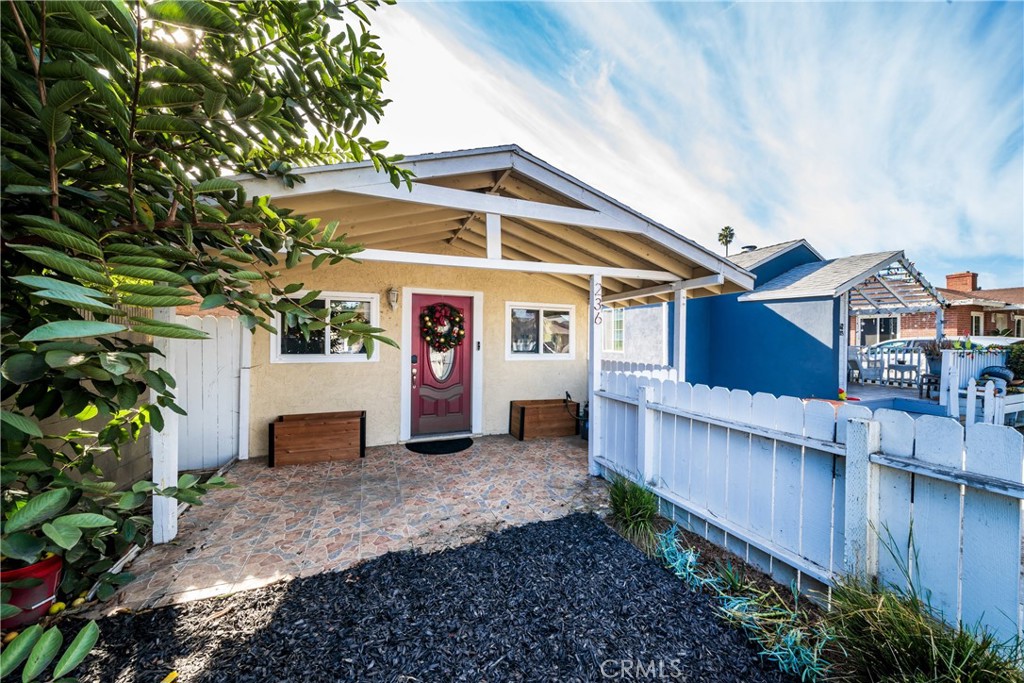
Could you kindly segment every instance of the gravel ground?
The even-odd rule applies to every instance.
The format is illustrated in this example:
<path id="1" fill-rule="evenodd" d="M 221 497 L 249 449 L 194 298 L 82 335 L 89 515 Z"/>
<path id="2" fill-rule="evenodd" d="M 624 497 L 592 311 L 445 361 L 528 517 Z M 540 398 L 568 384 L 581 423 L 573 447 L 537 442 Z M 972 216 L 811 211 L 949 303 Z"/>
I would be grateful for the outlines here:
<path id="1" fill-rule="evenodd" d="M 105 618 L 100 623 L 102 638 L 80 679 L 84 681 L 158 681 L 174 669 L 183 681 L 533 681 L 668 680 L 737 682 L 790 681 L 768 663 L 762 663 L 744 635 L 719 621 L 708 596 L 691 592 L 592 515 L 577 514 L 557 520 L 504 530 L 474 544 L 431 554 L 409 551 L 388 554 L 344 571 L 293 580 L 223 598 Z"/>

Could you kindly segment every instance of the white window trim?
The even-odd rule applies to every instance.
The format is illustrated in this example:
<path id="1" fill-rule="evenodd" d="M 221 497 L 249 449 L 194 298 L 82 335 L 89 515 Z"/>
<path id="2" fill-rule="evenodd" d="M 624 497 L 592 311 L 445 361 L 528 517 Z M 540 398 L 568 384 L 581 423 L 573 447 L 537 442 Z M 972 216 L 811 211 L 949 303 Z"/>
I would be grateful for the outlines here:
<path id="1" fill-rule="evenodd" d="M 1013 318 L 1013 324 L 1014 335 L 1012 336 L 1020 337 L 1024 336 L 1024 316 L 1016 315 Z M 1017 327 L 1019 323 L 1021 328 L 1018 333 Z"/>
<path id="2" fill-rule="evenodd" d="M 611 335 L 604 335 L 604 342 L 603 351 L 610 353 L 624 353 L 626 345 L 625 340 L 626 335 L 625 312 L 625 308 L 622 307 L 618 308 L 608 308 L 604 309 L 609 316 L 608 321 Z M 622 348 L 618 349 L 614 349 L 614 317 L 617 313 L 622 316 L 622 327 L 623 333 L 622 344 Z"/>
<path id="3" fill-rule="evenodd" d="M 380 357 L 380 344 L 375 342 L 373 353 L 368 357 L 363 354 L 282 354 L 280 348 L 280 335 L 275 333 L 271 335 L 270 352 L 270 363 L 275 364 L 318 363 L 361 363 L 378 362 Z M 350 292 L 321 291 L 317 300 L 341 300 L 364 301 L 370 303 L 370 324 L 374 327 L 380 327 L 380 317 L 379 294 Z M 279 312 L 275 317 L 275 328 L 279 330 L 283 328 L 282 316 Z M 288 298 L 300 298 L 311 290 L 301 290 L 288 296 Z"/>
<path id="4" fill-rule="evenodd" d="M 969 332 L 969 336 L 984 336 L 984 313 L 980 312 L 971 312 L 971 324 Z M 974 331 L 976 319 L 978 322 L 978 332 Z"/>
<path id="5" fill-rule="evenodd" d="M 505 312 L 505 360 L 510 361 L 574 361 L 577 340 L 576 333 L 576 321 L 575 306 L 570 304 L 515 302 L 506 301 Z M 514 355 L 511 350 L 511 310 L 514 308 L 538 309 L 541 313 L 541 335 L 543 335 L 543 311 L 548 310 L 569 311 L 569 352 L 564 354 L 543 353 L 543 339 L 540 340 L 540 351 L 535 354 L 519 353 Z"/>

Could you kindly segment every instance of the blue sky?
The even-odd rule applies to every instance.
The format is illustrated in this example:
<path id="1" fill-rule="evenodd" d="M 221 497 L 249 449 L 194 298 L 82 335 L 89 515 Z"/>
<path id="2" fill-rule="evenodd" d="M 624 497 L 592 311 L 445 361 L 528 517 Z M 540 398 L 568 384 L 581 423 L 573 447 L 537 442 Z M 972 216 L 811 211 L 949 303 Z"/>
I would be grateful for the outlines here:
<path id="1" fill-rule="evenodd" d="M 902 248 L 934 284 L 943 285 L 945 273 L 975 269 L 984 288 L 1024 286 L 1024 4 L 954 3 L 861 4 L 749 3 L 402 3 L 377 12 L 373 23 L 388 57 L 392 103 L 375 134 L 391 141 L 393 151 L 410 154 L 514 143 L 684 234 L 717 250 L 716 232 L 727 223 L 737 232 L 735 247 L 805 237 L 828 257 Z"/>

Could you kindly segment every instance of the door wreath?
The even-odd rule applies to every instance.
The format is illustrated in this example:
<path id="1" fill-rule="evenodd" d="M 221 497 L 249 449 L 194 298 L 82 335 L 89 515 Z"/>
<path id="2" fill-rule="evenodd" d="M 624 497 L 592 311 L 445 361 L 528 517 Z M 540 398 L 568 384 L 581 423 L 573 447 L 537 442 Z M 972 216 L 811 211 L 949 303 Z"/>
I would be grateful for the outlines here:
<path id="1" fill-rule="evenodd" d="M 446 352 L 462 344 L 465 338 L 465 329 L 464 316 L 460 310 L 447 303 L 438 303 L 425 308 L 421 316 L 421 338 L 434 350 L 440 352 Z"/>

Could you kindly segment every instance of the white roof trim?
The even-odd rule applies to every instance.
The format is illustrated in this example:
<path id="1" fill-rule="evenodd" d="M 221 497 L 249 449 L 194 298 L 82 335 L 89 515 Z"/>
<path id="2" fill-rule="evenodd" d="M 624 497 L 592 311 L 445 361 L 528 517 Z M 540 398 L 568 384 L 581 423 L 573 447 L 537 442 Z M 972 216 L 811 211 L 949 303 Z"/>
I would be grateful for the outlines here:
<path id="1" fill-rule="evenodd" d="M 548 210 L 561 208 L 578 220 L 599 228 L 625 233 L 640 234 L 693 263 L 724 276 L 744 289 L 753 289 L 754 276 L 748 271 L 678 233 L 652 220 L 514 145 L 406 157 L 401 166 L 414 172 L 419 179 L 507 169 L 512 168 L 534 181 L 591 209 L 573 209 L 535 202 L 468 193 L 503 200 L 504 206 L 512 206 L 511 202 L 526 202 L 517 206 L 522 210 L 528 203 Z M 242 182 L 250 195 L 268 195 L 275 198 L 287 196 L 294 197 L 329 191 L 359 191 L 355 188 L 381 184 L 382 179 L 370 161 L 295 169 L 295 173 L 303 176 L 306 181 L 288 189 L 276 178 L 260 178 L 250 175 L 234 176 L 234 180 Z M 410 192 L 407 201 L 415 201 L 414 192 Z M 572 225 L 573 221 L 553 220 Z M 430 191 L 436 197 L 442 193 Z"/>

